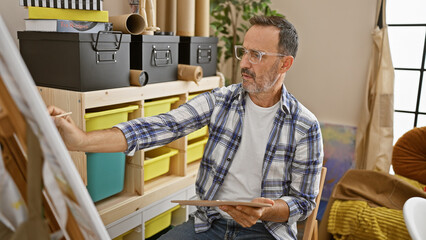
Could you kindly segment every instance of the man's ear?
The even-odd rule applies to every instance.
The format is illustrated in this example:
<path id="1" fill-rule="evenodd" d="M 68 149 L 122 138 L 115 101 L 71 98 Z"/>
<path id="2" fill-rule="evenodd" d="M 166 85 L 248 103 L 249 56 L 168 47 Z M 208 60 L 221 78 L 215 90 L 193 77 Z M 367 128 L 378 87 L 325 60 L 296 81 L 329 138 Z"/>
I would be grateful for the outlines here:
<path id="1" fill-rule="evenodd" d="M 286 56 L 281 59 L 280 69 L 279 67 L 279 69 L 281 73 L 284 73 L 288 71 L 291 67 L 294 61 L 294 57 L 292 56 Z"/>

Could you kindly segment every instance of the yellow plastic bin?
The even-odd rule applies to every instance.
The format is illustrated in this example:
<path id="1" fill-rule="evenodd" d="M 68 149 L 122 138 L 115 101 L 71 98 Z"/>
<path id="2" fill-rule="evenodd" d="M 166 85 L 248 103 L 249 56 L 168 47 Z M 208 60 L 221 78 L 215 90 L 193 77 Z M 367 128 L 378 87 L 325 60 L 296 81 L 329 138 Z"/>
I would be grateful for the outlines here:
<path id="1" fill-rule="evenodd" d="M 166 147 L 163 147 L 155 149 L 145 152 L 144 171 L 144 180 L 147 181 L 154 178 L 164 174 L 168 172 L 169 171 L 170 163 L 170 158 L 177 154 L 178 150 Z"/>
<path id="2" fill-rule="evenodd" d="M 205 93 L 203 92 L 199 92 L 195 93 L 189 94 L 188 99 L 188 101 L 192 99 L 200 94 Z"/>
<path id="3" fill-rule="evenodd" d="M 124 240 L 124 237 L 134 231 L 133 229 L 130 230 L 112 239 L 113 240 Z"/>
<path id="4" fill-rule="evenodd" d="M 198 93 L 194 93 L 196 94 L 189 94 L 188 99 L 188 101 L 192 99 L 198 95 L 200 94 Z"/>
<path id="5" fill-rule="evenodd" d="M 146 101 L 144 104 L 144 116 L 147 117 L 157 115 L 163 113 L 165 113 L 171 110 L 171 105 L 179 100 L 179 97 L 169 97 L 171 98 L 158 99 L 160 100 Z"/>
<path id="6" fill-rule="evenodd" d="M 202 158 L 204 151 L 205 144 L 207 143 L 208 139 L 209 138 L 204 138 L 200 140 L 199 139 L 188 142 L 187 153 L 187 164 L 200 159 Z"/>
<path id="7" fill-rule="evenodd" d="M 178 210 L 180 206 L 178 205 L 145 222 L 145 238 L 148 238 L 152 236 L 166 228 L 171 225 L 172 213 L 173 211 Z"/>
<path id="8" fill-rule="evenodd" d="M 96 112 L 90 113 L 85 113 L 84 117 L 86 121 L 86 132 L 97 130 L 105 129 L 110 128 L 115 125 L 119 123 L 124 122 L 128 120 L 128 114 L 139 108 L 139 105 L 130 105 L 125 107 Z"/>
<path id="9" fill-rule="evenodd" d="M 188 140 L 188 141 L 197 138 L 204 136 L 208 134 L 208 128 L 209 127 L 205 126 L 204 127 L 195 131 L 191 133 L 187 136 Z M 192 99 L 201 93 L 193 93 L 195 94 L 190 94 L 188 97 L 188 101 Z"/>
<path id="10" fill-rule="evenodd" d="M 205 136 L 208 134 L 208 129 L 207 125 L 187 135 L 187 137 L 188 141 L 198 138 Z"/>
<path id="11" fill-rule="evenodd" d="M 142 239 L 142 226 L 138 226 L 120 235 L 115 238 L 111 239 L 114 240 L 138 240 Z"/>

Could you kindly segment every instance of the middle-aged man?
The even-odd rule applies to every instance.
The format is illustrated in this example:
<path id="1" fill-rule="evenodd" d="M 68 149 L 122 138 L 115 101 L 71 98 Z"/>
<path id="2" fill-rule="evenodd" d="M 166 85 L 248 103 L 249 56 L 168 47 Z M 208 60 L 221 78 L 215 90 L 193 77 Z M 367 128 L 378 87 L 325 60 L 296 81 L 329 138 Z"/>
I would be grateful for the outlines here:
<path id="1" fill-rule="evenodd" d="M 89 152 L 114 152 L 123 151 L 127 153 L 157 145 L 163 145 L 182 137 L 206 125 L 209 127 L 209 139 L 206 145 L 196 180 L 196 192 L 199 199 L 206 200 L 237 200 L 271 204 L 272 207 L 227 206 L 213 207 L 199 206 L 188 221 L 174 228 L 162 236 L 161 239 L 297 239 L 296 222 L 306 219 L 315 207 L 315 199 L 319 190 L 319 180 L 323 159 L 322 138 L 319 124 L 315 116 L 291 95 L 283 84 L 286 73 L 292 65 L 298 48 L 298 37 L 294 26 L 283 18 L 275 17 L 256 16 L 250 19 L 251 26 L 245 36 L 243 46 L 235 46 L 235 54 L 240 61 L 242 83 L 216 89 L 198 96 L 180 107 L 165 114 L 132 120 L 117 125 L 110 129 L 85 133 L 76 127 L 69 117 L 54 119 L 68 149 Z M 52 106 L 48 109 L 52 116 L 65 112 Z"/>

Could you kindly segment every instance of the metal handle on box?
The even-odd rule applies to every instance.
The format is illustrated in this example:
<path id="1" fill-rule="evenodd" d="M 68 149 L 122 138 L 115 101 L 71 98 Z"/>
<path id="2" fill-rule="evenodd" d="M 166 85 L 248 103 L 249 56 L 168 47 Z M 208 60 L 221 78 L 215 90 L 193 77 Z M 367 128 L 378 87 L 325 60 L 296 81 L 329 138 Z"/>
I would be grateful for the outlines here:
<path id="1" fill-rule="evenodd" d="M 99 31 L 97 34 L 96 40 L 94 45 L 94 49 L 96 52 L 96 63 L 116 63 L 117 61 L 115 56 L 117 52 L 120 48 L 122 39 L 122 32 L 118 31 Z M 102 34 L 114 34 L 119 35 L 118 45 L 117 43 L 116 43 L 114 48 L 101 48 L 99 42 L 100 39 Z"/>
<path id="2" fill-rule="evenodd" d="M 170 47 L 171 46 L 167 46 L 167 49 L 158 49 L 155 45 L 151 47 L 153 48 L 151 56 L 152 58 L 152 64 L 158 67 L 170 65 L 172 64 L 172 53 Z"/>
<path id="3" fill-rule="evenodd" d="M 96 62 L 99 63 L 116 63 L 117 61 L 115 56 L 117 52 L 96 52 Z"/>
<path id="4" fill-rule="evenodd" d="M 95 40 L 94 50 L 98 52 L 113 51 L 117 51 L 120 49 L 122 38 L 122 32 L 118 31 L 100 31 L 97 33 L 96 42 Z M 115 48 L 103 48 L 105 49 L 100 48 L 99 42 L 100 36 L 103 34 L 115 34 L 120 36 L 118 42 L 118 43 Z"/>
<path id="5" fill-rule="evenodd" d="M 198 47 L 197 56 L 197 63 L 201 64 L 204 63 L 210 63 L 212 58 L 211 56 L 212 52 L 212 46 L 210 45 L 207 47 L 199 45 Z"/>

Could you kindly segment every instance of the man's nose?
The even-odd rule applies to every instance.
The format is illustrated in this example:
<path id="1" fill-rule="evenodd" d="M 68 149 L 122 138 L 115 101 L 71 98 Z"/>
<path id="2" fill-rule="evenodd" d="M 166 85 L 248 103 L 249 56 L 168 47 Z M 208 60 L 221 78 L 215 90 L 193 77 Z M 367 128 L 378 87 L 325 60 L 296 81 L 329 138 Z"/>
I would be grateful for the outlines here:
<path id="1" fill-rule="evenodd" d="M 244 54 L 241 59 L 240 62 L 240 66 L 241 70 L 243 68 L 250 68 L 252 64 L 251 64 L 249 60 L 249 56 L 248 54 Z"/>

